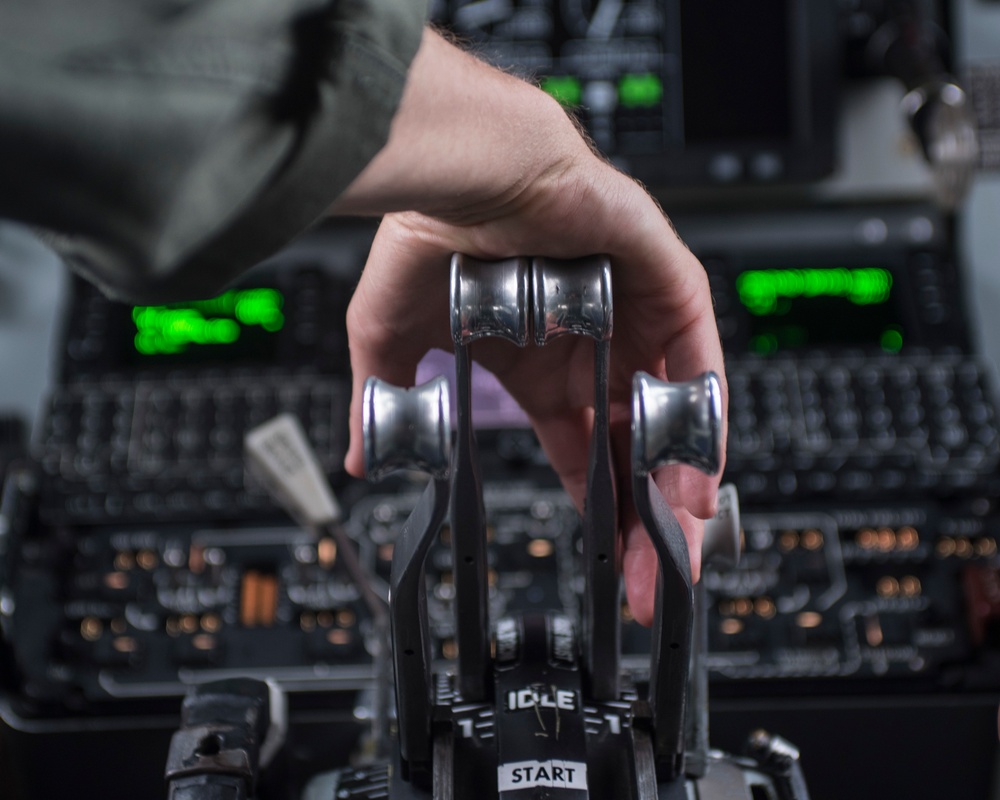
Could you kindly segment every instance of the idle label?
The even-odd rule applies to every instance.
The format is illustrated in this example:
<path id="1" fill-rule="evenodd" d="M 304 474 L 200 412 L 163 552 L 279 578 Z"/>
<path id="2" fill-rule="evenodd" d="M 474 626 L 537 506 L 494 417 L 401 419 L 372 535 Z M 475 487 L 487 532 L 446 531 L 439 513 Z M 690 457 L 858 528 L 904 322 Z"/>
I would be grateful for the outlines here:
<path id="1" fill-rule="evenodd" d="M 577 711 L 576 692 L 571 690 L 559 690 L 552 686 L 552 691 L 534 687 L 530 687 L 517 691 L 510 691 L 506 693 L 506 711 L 514 711 L 539 707 L 564 711 L 573 712 Z"/>

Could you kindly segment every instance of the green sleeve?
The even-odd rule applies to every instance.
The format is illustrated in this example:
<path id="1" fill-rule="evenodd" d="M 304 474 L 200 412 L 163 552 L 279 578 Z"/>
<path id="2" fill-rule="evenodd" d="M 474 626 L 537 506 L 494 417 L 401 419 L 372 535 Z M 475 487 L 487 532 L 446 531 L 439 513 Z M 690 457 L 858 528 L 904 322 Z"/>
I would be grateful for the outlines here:
<path id="1" fill-rule="evenodd" d="M 0 5 L 0 215 L 34 225 L 71 265 L 115 296 L 145 302 L 201 297 L 213 293 L 315 221 L 385 143 L 410 62 L 418 47 L 426 10 L 422 0 L 86 0 L 8 0 Z"/>

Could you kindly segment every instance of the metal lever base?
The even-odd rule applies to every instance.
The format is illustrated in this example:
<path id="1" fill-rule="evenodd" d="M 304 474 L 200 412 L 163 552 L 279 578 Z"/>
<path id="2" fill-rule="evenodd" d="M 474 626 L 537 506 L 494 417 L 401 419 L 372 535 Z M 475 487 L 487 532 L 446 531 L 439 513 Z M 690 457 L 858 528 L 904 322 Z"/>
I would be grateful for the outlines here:
<path id="1" fill-rule="evenodd" d="M 463 798 L 498 800 L 544 797 L 554 800 L 690 800 L 755 800 L 760 797 L 808 800 L 795 749 L 777 737 L 755 734 L 752 758 L 734 759 L 714 751 L 707 752 L 701 776 L 680 774 L 671 779 L 658 778 L 650 709 L 630 685 L 616 701 L 600 702 L 587 698 L 582 685 L 582 664 L 572 626 L 566 617 L 552 613 L 503 618 L 497 624 L 496 659 L 492 668 L 496 704 L 466 703 L 456 694 L 454 676 L 438 675 L 433 728 L 434 769 L 432 786 L 403 781 L 400 763 L 325 775 L 311 786 L 304 800 L 456 800 Z"/>

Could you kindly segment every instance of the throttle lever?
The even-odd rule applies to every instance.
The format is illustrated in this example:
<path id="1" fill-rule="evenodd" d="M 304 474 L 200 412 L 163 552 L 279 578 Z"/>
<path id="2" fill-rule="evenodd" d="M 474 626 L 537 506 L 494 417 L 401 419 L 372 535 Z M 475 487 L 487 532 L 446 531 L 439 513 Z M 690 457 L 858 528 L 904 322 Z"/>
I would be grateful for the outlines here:
<path id="1" fill-rule="evenodd" d="M 694 586 L 694 625 L 686 729 L 685 774 L 690 778 L 701 778 L 707 773 L 709 760 L 708 671 L 707 661 L 709 642 L 707 609 L 708 599 L 704 580 Z M 705 521 L 702 545 L 702 570 L 710 566 L 719 570 L 732 570 L 738 565 L 742 552 L 742 534 L 737 488 L 732 484 L 725 484 L 719 487 L 717 513 L 710 519 Z"/>
<path id="2" fill-rule="evenodd" d="M 656 550 L 659 564 L 656 586 L 648 696 L 654 739 L 654 755 L 661 780 L 675 780 L 684 766 L 688 685 L 691 663 L 694 605 L 694 597 L 689 555 L 683 530 L 650 474 L 661 465 L 685 463 L 710 473 L 719 469 L 721 462 L 721 391 L 717 377 L 710 372 L 690 382 L 669 384 L 640 371 L 633 377 L 632 462 L 634 504 Z"/>
<path id="3" fill-rule="evenodd" d="M 399 751 L 407 778 L 418 784 L 428 785 L 432 771 L 431 721 L 433 714 L 433 685 L 431 667 L 431 646 L 424 570 L 427 554 L 447 513 L 449 496 L 448 476 L 451 452 L 449 397 L 446 379 L 440 376 L 414 389 L 401 389 L 375 378 L 368 378 L 363 389 L 363 433 L 366 476 L 376 482 L 395 469 L 408 468 L 427 472 L 432 478 L 401 530 L 393 554 L 390 577 L 390 612 L 397 699 Z"/>
<path id="4" fill-rule="evenodd" d="M 454 572 L 459 688 L 464 700 L 477 701 L 485 699 L 490 687 L 490 625 L 488 617 L 488 566 L 486 548 L 486 527 L 480 466 L 471 416 L 471 355 L 469 345 L 475 340 L 487 337 L 501 337 L 521 346 L 526 345 L 528 332 L 528 261 L 522 257 L 495 262 L 485 262 L 457 253 L 452 256 L 450 277 L 451 327 L 456 366 L 456 411 L 457 431 L 451 505 L 452 549 Z"/>
<path id="5" fill-rule="evenodd" d="M 591 697 L 598 700 L 615 700 L 619 697 L 620 653 L 620 585 L 616 538 L 618 524 L 614 475 L 610 441 L 608 384 L 613 312 L 610 260 L 605 256 L 593 256 L 569 261 L 535 257 L 532 266 L 534 321 L 534 340 L 539 347 L 566 334 L 588 335 L 595 340 L 594 363 L 594 422 L 588 462 L 587 486 L 583 517 L 583 555 L 584 577 L 582 643 L 586 687 Z"/>

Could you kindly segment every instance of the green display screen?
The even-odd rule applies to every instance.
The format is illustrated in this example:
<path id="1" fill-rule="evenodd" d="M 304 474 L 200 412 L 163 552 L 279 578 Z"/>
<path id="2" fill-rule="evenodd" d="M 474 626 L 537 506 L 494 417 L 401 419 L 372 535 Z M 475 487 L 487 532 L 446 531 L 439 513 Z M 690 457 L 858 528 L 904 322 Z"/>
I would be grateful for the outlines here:
<path id="1" fill-rule="evenodd" d="M 877 348 L 887 352 L 898 352 L 904 345 L 904 333 L 893 293 L 893 275 L 889 270 L 878 267 L 844 268 L 753 269 L 744 271 L 736 278 L 736 288 L 741 303 L 751 318 L 749 345 L 750 352 L 765 355 L 804 348 L 837 345 Z"/>
<path id="2" fill-rule="evenodd" d="M 284 297 L 278 290 L 270 288 L 248 288 L 230 290 L 213 299 L 154 306 L 137 306 L 132 309 L 131 317 L 135 327 L 134 350 L 140 356 L 168 356 L 203 351 L 219 356 L 223 350 L 235 354 L 249 350 L 255 351 L 285 326 Z"/>

